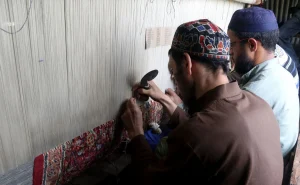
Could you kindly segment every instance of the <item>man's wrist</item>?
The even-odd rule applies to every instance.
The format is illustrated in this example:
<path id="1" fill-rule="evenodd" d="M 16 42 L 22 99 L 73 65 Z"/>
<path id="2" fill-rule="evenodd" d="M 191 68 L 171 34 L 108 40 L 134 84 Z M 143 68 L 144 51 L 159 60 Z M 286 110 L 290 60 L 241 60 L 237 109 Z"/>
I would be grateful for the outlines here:
<path id="1" fill-rule="evenodd" d="M 144 133 L 143 129 L 139 129 L 141 130 L 133 131 L 128 131 L 128 135 L 130 139 L 132 139 L 137 136 L 142 135 L 144 135 Z"/>
<path id="2" fill-rule="evenodd" d="M 176 109 L 177 108 L 177 104 L 176 106 L 175 102 L 172 101 L 170 97 L 164 94 L 159 101 L 167 110 L 170 116 L 171 115 L 172 115 Z"/>
<path id="3" fill-rule="evenodd" d="M 163 96 L 158 100 L 163 106 L 165 106 L 171 101 L 173 101 L 169 98 L 171 97 L 169 97 L 165 94 L 161 95 Z"/>

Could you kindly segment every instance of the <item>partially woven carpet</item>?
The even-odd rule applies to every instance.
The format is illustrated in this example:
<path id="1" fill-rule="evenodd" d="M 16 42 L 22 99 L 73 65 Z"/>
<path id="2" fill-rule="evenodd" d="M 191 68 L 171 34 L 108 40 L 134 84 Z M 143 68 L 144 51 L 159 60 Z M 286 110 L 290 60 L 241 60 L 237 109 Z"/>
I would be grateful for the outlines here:
<path id="1" fill-rule="evenodd" d="M 121 142 L 128 140 L 127 133 L 126 131 L 117 132 L 115 120 L 111 120 L 99 126 L 76 137 L 71 140 L 59 145 L 52 149 L 36 157 L 34 161 L 33 176 L 33 185 L 62 185 L 68 183 L 73 178 L 79 175 L 91 166 L 95 161 L 104 157 L 112 153 L 117 148 L 118 148 Z M 140 106 L 143 116 L 144 125 L 148 125 L 152 122 L 160 123 L 164 114 L 162 105 L 150 99 L 148 102 Z"/>

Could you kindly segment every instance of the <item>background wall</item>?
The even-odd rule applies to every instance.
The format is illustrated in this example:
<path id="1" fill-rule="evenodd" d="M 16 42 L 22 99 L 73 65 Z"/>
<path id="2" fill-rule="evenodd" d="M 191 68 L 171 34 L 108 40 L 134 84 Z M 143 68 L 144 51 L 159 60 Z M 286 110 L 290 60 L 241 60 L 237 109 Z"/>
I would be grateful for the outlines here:
<path id="1" fill-rule="evenodd" d="M 266 0 L 264 7 L 273 11 L 277 18 L 279 25 L 282 24 L 292 17 L 293 16 L 289 13 L 289 9 L 290 7 L 294 7 L 298 4 L 299 0 L 268 0 L 267 2 Z M 293 46 L 294 44 L 294 49 L 296 49 L 296 52 L 300 58 L 300 54 L 298 53 L 297 52 L 297 48 L 299 53 L 300 43 L 300 38 L 298 37 L 294 37 L 292 40 Z"/>
<path id="2" fill-rule="evenodd" d="M 170 46 L 166 46 L 145 50 L 145 29 L 149 27 L 175 27 L 184 22 L 202 18 L 208 18 L 225 30 L 234 11 L 243 7 L 244 4 L 223 0 L 168 0 L 33 0 L 28 20 L 21 31 L 13 35 L 0 31 L 0 174 L 32 159 L 37 155 L 53 147 L 113 118 L 123 100 L 131 95 L 130 85 L 138 81 L 146 72 L 157 68 L 160 72 L 155 81 L 163 89 L 171 86 L 167 67 L 168 59 L 167 52 Z M 30 0 L 0 0 L 0 27 L 9 31 L 16 31 L 21 27 L 26 18 L 27 11 L 30 7 Z"/>

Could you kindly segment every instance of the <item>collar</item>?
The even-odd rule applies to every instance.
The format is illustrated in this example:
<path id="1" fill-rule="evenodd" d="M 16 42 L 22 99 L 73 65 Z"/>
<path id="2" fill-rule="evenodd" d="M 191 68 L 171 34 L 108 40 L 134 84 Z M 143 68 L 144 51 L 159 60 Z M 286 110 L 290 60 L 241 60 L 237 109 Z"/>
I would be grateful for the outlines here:
<path id="1" fill-rule="evenodd" d="M 257 74 L 263 71 L 264 70 L 266 70 L 272 68 L 273 66 L 278 64 L 278 62 L 277 58 L 273 58 L 275 59 L 271 59 L 261 63 L 262 64 L 259 64 L 254 67 L 248 72 L 241 77 L 240 85 L 244 86 L 243 85 L 245 84 L 252 78 Z"/>
<path id="2" fill-rule="evenodd" d="M 235 80 L 234 82 L 229 83 L 218 86 L 213 89 L 212 89 L 207 92 L 197 100 L 195 104 L 193 110 L 192 108 L 191 113 L 199 112 L 208 106 L 214 101 L 217 100 L 224 99 L 238 95 L 241 93 L 241 89 L 240 89 L 238 84 Z"/>

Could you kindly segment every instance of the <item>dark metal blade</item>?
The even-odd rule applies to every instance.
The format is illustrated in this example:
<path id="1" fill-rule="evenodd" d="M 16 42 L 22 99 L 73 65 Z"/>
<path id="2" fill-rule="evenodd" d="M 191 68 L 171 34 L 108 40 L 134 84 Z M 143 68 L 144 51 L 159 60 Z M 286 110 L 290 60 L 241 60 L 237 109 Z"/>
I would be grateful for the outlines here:
<path id="1" fill-rule="evenodd" d="M 144 76 L 141 80 L 140 85 L 142 88 L 149 88 L 148 80 L 149 81 L 150 81 L 154 79 L 158 74 L 158 70 L 153 70 L 149 72 L 145 75 Z"/>

